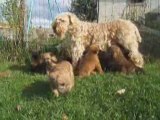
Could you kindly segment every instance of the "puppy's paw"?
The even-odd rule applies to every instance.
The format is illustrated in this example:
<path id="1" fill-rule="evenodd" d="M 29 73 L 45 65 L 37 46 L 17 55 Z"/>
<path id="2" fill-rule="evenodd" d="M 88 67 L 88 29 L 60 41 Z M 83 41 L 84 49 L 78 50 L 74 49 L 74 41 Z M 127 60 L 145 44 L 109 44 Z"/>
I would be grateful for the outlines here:
<path id="1" fill-rule="evenodd" d="M 52 93 L 57 97 L 59 97 L 59 93 L 57 89 L 53 89 L 55 90 L 52 90 Z"/>

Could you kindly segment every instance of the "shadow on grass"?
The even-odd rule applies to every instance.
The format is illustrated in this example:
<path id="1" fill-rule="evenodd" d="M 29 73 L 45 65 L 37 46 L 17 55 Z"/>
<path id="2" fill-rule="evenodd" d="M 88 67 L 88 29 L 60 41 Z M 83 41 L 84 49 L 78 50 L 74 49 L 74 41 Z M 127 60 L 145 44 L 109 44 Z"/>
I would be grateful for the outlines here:
<path id="1" fill-rule="evenodd" d="M 41 70 L 33 71 L 32 71 L 29 65 L 13 65 L 8 68 L 12 71 L 20 71 L 30 75 L 39 74 L 45 75 L 43 74 L 45 74 L 43 69 L 43 72 L 41 69 L 43 68 L 38 68 Z"/>
<path id="2" fill-rule="evenodd" d="M 47 98 L 48 100 L 51 93 L 49 85 L 49 83 L 44 81 L 37 81 L 33 83 L 25 88 L 22 92 L 22 96 L 25 97 L 30 100 L 31 99 L 38 97 L 43 98 Z"/>

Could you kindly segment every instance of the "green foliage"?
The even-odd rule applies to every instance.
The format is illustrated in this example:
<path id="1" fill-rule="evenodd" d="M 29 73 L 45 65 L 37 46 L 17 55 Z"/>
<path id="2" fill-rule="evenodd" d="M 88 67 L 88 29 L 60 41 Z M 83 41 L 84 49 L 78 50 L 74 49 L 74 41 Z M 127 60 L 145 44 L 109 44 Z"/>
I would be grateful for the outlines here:
<path id="1" fill-rule="evenodd" d="M 17 29 L 19 25 L 20 19 L 21 10 L 19 6 L 18 7 L 18 2 L 21 0 L 6 0 L 5 4 L 3 5 L 2 10 L 3 16 L 4 16 L 6 20 L 12 28 L 13 28 Z"/>
<path id="2" fill-rule="evenodd" d="M 159 120 L 160 118 L 160 102 L 159 104 L 160 98 L 160 80 L 159 82 L 160 74 L 159 75 L 160 67 L 160 62 L 153 61 L 155 62 L 146 64 L 145 69 L 146 73 L 137 75 L 135 74 L 128 75 L 124 75 L 119 73 L 110 73 L 108 71 L 105 75 L 99 76 L 101 75 L 92 76 L 87 78 L 81 79 L 76 78 L 76 84 L 72 92 L 65 96 L 61 96 L 57 98 L 53 96 L 50 90 L 47 78 L 47 76 L 38 74 L 34 74 L 28 71 L 25 67 L 18 64 L 6 63 L 0 63 L 0 71 L 4 71 L 11 70 L 10 76 L 4 78 L 0 77 L 0 116 L 1 120 L 11 119 L 38 120 L 47 120 L 45 119 L 54 120 L 62 120 L 63 113 L 67 115 L 69 120 L 131 120 Z M 116 91 L 123 88 L 127 90 L 124 95 L 117 95 Z M 17 110 L 17 104 L 21 109 Z"/>
<path id="3" fill-rule="evenodd" d="M 144 60 L 151 60 L 157 58 L 155 59 L 160 59 L 160 53 L 159 55 L 160 51 L 160 45 L 159 36 L 152 34 L 148 32 L 141 32 L 142 39 L 142 43 L 140 43 L 140 50 L 147 59 Z"/>
<path id="4" fill-rule="evenodd" d="M 71 4 L 72 8 L 71 11 L 75 13 L 77 16 L 83 20 L 85 20 L 92 21 L 97 20 L 97 0 L 72 0 L 72 6 Z"/>
<path id="5" fill-rule="evenodd" d="M 31 55 L 32 51 L 36 51 L 45 52 L 51 51 L 55 53 L 56 55 L 60 55 L 59 54 L 56 47 L 60 42 L 60 40 L 59 39 L 55 39 L 51 38 L 52 39 L 42 41 L 38 41 L 34 40 L 29 42 L 28 43 L 29 48 L 24 48 L 26 47 L 22 48 L 17 46 L 16 41 L 14 41 L 0 40 L 0 61 L 4 62 L 5 61 L 10 61 L 15 62 L 26 63 L 24 62 L 30 63 Z"/>
<path id="6" fill-rule="evenodd" d="M 18 48 L 19 50 L 20 46 L 23 50 L 24 46 L 24 24 L 25 12 L 24 14 L 25 9 L 24 0 L 6 0 L 6 1 L 3 5 L 1 9 L 2 9 L 2 14 L 8 24 L 10 28 L 9 29 L 5 29 L 4 32 L 5 33 L 9 33 L 9 31 L 14 34 L 11 34 L 12 35 L 12 39 L 14 42 L 14 46 L 10 46 L 14 48 L 14 49 Z M 10 34 L 7 34 L 8 37 Z"/>
<path id="7" fill-rule="evenodd" d="M 157 13 L 148 13 L 146 14 L 145 25 L 153 29 L 158 30 L 160 31 L 160 23 L 159 14 Z"/>

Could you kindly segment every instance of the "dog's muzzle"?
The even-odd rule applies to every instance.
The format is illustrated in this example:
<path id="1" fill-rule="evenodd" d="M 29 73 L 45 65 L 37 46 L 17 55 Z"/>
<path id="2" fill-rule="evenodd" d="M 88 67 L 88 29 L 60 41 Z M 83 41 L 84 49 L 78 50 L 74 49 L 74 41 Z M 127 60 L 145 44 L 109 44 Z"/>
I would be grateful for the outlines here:
<path id="1" fill-rule="evenodd" d="M 53 27 L 52 25 L 53 32 L 54 32 L 56 36 L 60 37 L 62 39 L 64 37 L 63 33 L 63 29 L 60 25 L 59 23 L 54 23 Z"/>
<path id="2" fill-rule="evenodd" d="M 58 32 L 56 28 L 57 28 L 57 24 L 55 22 L 52 27 L 53 31 L 57 36 Z"/>

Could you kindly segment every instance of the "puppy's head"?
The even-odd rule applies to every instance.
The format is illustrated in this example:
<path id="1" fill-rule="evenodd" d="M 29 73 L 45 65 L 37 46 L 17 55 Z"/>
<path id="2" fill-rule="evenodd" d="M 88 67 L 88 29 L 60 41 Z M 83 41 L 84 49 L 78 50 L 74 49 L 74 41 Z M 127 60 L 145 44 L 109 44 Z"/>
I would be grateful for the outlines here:
<path id="1" fill-rule="evenodd" d="M 55 34 L 62 39 L 65 38 L 66 34 L 71 26 L 73 27 L 73 26 L 77 25 L 79 20 L 76 16 L 77 15 L 72 14 L 74 13 L 65 12 L 67 13 L 63 13 L 57 16 L 55 20 L 52 24 L 52 28 Z"/>
<path id="2" fill-rule="evenodd" d="M 41 56 L 45 63 L 49 65 L 54 64 L 58 63 L 57 62 L 57 59 L 55 55 L 51 52 L 46 52 L 48 53 L 43 53 Z"/>
<path id="3" fill-rule="evenodd" d="M 39 65 L 43 63 L 43 59 L 41 58 L 39 50 L 37 53 L 37 51 L 35 52 L 36 51 L 32 52 L 31 59 L 31 66 L 33 67 L 37 67 Z"/>
<path id="4" fill-rule="evenodd" d="M 36 60 L 37 59 L 40 57 L 40 52 L 37 52 L 33 51 L 31 55 L 32 55 L 32 59 Z"/>
<path id="5" fill-rule="evenodd" d="M 112 45 L 109 49 L 109 51 L 108 51 L 112 56 L 113 58 L 118 59 L 121 57 L 119 56 L 123 54 L 121 50 L 118 46 L 114 45 Z"/>
<path id="6" fill-rule="evenodd" d="M 93 44 L 87 47 L 85 52 L 86 54 L 89 53 L 98 54 L 99 50 L 100 50 L 98 45 L 97 44 Z"/>

